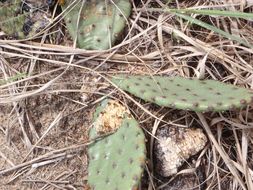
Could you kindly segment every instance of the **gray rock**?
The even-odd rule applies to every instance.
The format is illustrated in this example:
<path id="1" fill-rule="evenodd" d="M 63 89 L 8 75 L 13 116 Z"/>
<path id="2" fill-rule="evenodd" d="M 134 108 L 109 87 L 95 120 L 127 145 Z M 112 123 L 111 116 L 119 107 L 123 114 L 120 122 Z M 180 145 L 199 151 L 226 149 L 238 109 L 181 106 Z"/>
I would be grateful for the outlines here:
<path id="1" fill-rule="evenodd" d="M 203 149 L 207 141 L 207 139 L 205 135 L 201 129 L 186 128 L 182 128 L 170 126 L 165 126 L 167 127 L 158 128 L 156 136 L 158 140 L 155 141 L 154 148 L 154 155 L 157 162 L 156 167 L 156 171 L 162 176 L 167 177 L 175 174 L 178 172 L 178 168 L 188 159 L 192 156 L 196 154 Z"/>

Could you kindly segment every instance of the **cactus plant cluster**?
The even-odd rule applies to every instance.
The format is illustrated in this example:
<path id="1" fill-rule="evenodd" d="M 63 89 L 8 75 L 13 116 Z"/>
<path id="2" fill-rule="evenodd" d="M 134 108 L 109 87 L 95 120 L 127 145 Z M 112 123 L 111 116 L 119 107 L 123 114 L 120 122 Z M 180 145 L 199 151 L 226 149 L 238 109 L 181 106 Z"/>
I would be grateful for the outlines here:
<path id="1" fill-rule="evenodd" d="M 6 1 L 0 2 L 0 31 L 4 32 L 6 35 L 21 39 L 28 37 L 30 37 L 34 35 L 44 28 L 49 24 L 49 20 L 48 18 L 50 15 L 48 11 L 49 5 L 46 0 L 42 1 L 31 1 L 12 0 L 8 0 L 10 1 Z"/>
<path id="2" fill-rule="evenodd" d="M 210 80 L 187 79 L 180 77 L 174 77 L 152 76 L 133 76 L 119 75 L 113 77 L 112 81 L 120 88 L 127 91 L 132 94 L 146 101 L 152 102 L 157 104 L 161 106 L 170 107 L 179 109 L 190 110 L 199 112 L 214 111 L 223 111 L 237 108 L 241 108 L 248 104 L 252 103 L 253 99 L 253 92 L 249 90 L 244 88 L 240 88 L 235 86 L 222 83 L 217 81 Z"/>
<path id="3" fill-rule="evenodd" d="M 73 5 L 73 7 L 69 7 L 73 1 L 69 0 L 66 0 L 62 10 L 66 10 L 65 21 L 70 34 L 74 40 L 77 36 L 78 45 L 80 48 L 89 49 L 101 50 L 111 48 L 124 28 L 126 24 L 126 20 L 129 16 L 131 11 L 131 5 L 129 0 L 116 0 L 112 1 L 108 0 L 94 0 L 86 1 L 85 3 L 81 1 L 77 4 Z M 67 8 L 71 8 L 69 12 Z"/>
<path id="4" fill-rule="evenodd" d="M 107 120 L 114 118 L 114 122 L 111 124 L 117 123 L 116 132 L 114 131 L 115 127 L 112 127 L 113 134 L 111 134 L 103 138 L 98 139 L 88 147 L 89 160 L 88 173 L 88 184 L 91 189 L 102 190 L 122 190 L 120 189 L 129 190 L 134 189 L 139 183 L 143 170 L 143 166 L 145 162 L 145 138 L 141 128 L 138 125 L 137 121 L 129 117 L 129 115 L 123 107 L 123 109 L 119 108 L 119 103 L 115 103 L 115 101 L 104 100 L 98 108 L 94 116 L 94 125 L 101 125 L 101 123 L 110 125 L 110 121 L 96 122 L 98 119 Z M 104 133 L 102 132 L 101 128 L 105 127 L 106 128 L 105 132 L 108 133 L 108 126 L 95 126 L 90 131 L 90 139 L 93 139 Z M 112 111 L 114 105 L 116 109 L 116 112 Z M 109 116 L 102 116 L 107 114 Z"/>
<path id="5" fill-rule="evenodd" d="M 8 2 L 10 1 L 0 3 L 0 31 L 2 31 L 6 34 L 12 36 L 18 37 L 18 36 L 22 38 L 24 37 L 24 35 L 22 31 L 23 27 L 23 25 L 25 22 L 26 16 L 25 14 L 21 14 L 22 11 L 20 6 L 21 0 L 15 0 L 15 1 Z"/>
<path id="6" fill-rule="evenodd" d="M 65 19 L 68 30 L 73 39 L 77 38 L 79 48 L 100 50 L 107 49 L 113 46 L 125 27 L 126 23 L 131 11 L 131 3 L 127 0 L 101 0 L 79 1 L 75 3 L 70 0 L 63 1 L 58 1 L 58 2 L 66 12 L 64 19 Z M 54 5 L 56 1 L 48 1 L 44 0 L 40 1 L 26 0 L 27 1 L 17 0 L 10 0 L 8 1 L 0 1 L 0 30 L 6 34 L 6 35 L 21 39 L 32 36 L 46 27 L 50 22 L 50 16 L 49 7 Z"/>

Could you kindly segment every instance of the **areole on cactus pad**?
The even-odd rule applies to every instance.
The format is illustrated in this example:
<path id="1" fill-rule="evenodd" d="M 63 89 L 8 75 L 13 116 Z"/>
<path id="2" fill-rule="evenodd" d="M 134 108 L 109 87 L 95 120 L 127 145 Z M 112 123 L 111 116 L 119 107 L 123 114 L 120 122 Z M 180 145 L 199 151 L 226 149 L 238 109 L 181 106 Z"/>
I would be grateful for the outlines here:
<path id="1" fill-rule="evenodd" d="M 94 117 L 94 124 L 89 134 L 91 139 L 97 138 L 101 135 L 108 135 L 98 139 L 88 147 L 89 160 L 88 173 L 88 184 L 92 190 L 131 190 L 138 186 L 145 162 L 146 155 L 145 142 L 145 138 L 141 128 L 138 126 L 138 122 L 132 118 L 126 108 L 117 102 L 112 100 L 104 100 L 96 110 Z M 113 132 L 113 134 L 107 134 L 111 132 Z"/>
<path id="2" fill-rule="evenodd" d="M 253 92 L 248 89 L 242 88 L 212 80 L 208 80 L 188 79 L 180 77 L 149 76 L 135 75 L 136 76 L 118 75 L 112 78 L 112 82 L 116 84 L 120 88 L 146 101 L 152 102 L 157 104 L 161 106 L 170 107 L 179 109 L 190 110 L 199 112 L 214 111 L 223 111 L 236 108 L 241 108 L 248 104 L 253 103 Z"/>
<path id="3" fill-rule="evenodd" d="M 131 12 L 131 3 L 127 0 L 99 0 L 81 1 L 71 7 L 68 7 L 74 2 L 70 0 L 66 0 L 64 5 L 62 6 L 66 13 L 64 18 L 69 32 L 73 39 L 77 38 L 77 42 L 79 47 L 84 49 L 101 50 L 107 49 L 113 46 L 113 45 L 123 30 L 126 24 L 128 18 Z"/>

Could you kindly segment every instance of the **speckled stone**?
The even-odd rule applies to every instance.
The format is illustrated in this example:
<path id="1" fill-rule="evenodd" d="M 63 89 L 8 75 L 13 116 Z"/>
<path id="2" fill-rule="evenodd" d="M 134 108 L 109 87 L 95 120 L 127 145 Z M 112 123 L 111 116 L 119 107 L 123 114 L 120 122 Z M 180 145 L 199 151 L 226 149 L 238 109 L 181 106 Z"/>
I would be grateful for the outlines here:
<path id="1" fill-rule="evenodd" d="M 178 172 L 178 168 L 183 165 L 184 162 L 192 156 L 196 154 L 203 149 L 207 141 L 207 139 L 205 135 L 201 129 L 186 128 L 182 128 L 170 126 L 166 126 L 158 129 L 156 134 L 157 140 L 155 141 L 154 152 L 155 157 L 157 162 L 156 165 L 156 171 L 162 176 L 167 177 L 175 174 Z"/>

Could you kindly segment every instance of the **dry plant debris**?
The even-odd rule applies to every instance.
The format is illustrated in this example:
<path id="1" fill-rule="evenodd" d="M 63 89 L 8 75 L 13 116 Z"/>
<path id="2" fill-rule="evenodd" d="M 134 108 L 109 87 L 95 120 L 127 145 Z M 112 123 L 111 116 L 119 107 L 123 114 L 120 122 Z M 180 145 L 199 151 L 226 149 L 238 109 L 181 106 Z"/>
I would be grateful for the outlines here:
<path id="1" fill-rule="evenodd" d="M 199 118 L 200 115 L 187 111 L 182 115 L 179 110 L 159 107 L 115 90 L 109 81 L 110 77 L 117 74 L 180 76 L 186 78 L 210 79 L 253 90 L 253 53 L 252 48 L 220 35 L 213 31 L 176 16 L 172 13 L 156 10 L 167 6 L 172 9 L 183 9 L 235 11 L 253 14 L 252 0 L 241 1 L 237 0 L 199 0 L 161 1 L 157 0 L 145 1 L 131 1 L 132 11 L 128 22 L 129 26 L 124 31 L 124 41 L 119 40 L 112 49 L 105 51 L 90 51 L 77 48 L 66 28 L 64 17 L 67 13 L 62 13 L 59 6 L 50 9 L 50 26 L 36 38 L 24 39 L 20 41 L 8 38 L 0 30 L 0 189 L 9 190 L 23 189 L 27 190 L 48 189 L 84 189 L 87 185 L 87 165 L 88 161 L 86 147 L 91 143 L 87 138 L 91 123 L 94 106 L 107 96 L 119 100 L 126 105 L 145 131 L 148 139 L 147 147 L 152 147 L 151 137 L 156 138 L 154 127 L 154 121 L 159 120 L 161 125 L 170 124 L 174 126 L 182 126 L 203 128 L 208 136 L 207 146 L 200 154 L 196 155 L 197 159 L 193 169 L 187 172 L 196 177 L 209 190 L 228 189 L 246 190 L 253 189 L 253 158 L 252 154 L 253 146 L 253 109 L 251 105 L 239 110 L 206 114 Z M 244 40 L 253 45 L 252 19 L 240 18 L 229 16 L 205 15 L 192 13 L 190 17 L 206 23 Z M 184 177 L 178 179 L 181 175 L 163 178 L 153 171 L 151 162 L 147 164 L 139 189 L 167 189 L 166 184 L 172 185 L 171 189 L 184 189 L 178 185 L 177 181 L 184 181 Z M 84 87 L 87 82 L 82 79 L 87 76 L 92 76 L 88 82 L 97 83 L 102 78 L 106 88 Z M 197 169 L 201 170 L 206 175 L 199 175 Z M 91 93 L 84 97 L 84 91 Z M 152 155 L 148 148 L 148 156 Z M 189 187 L 195 185 L 188 183 Z"/>

